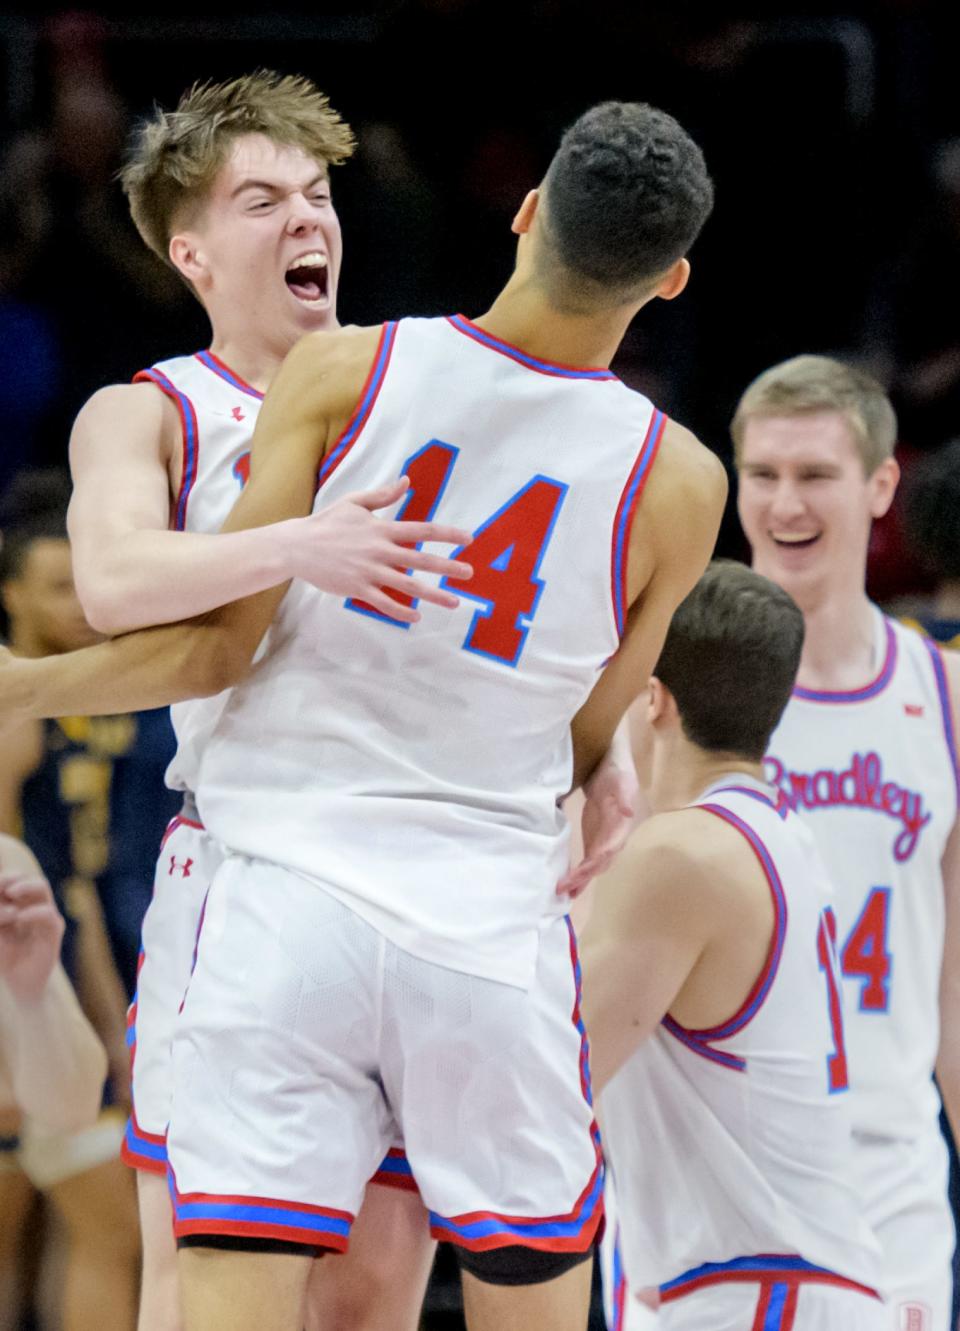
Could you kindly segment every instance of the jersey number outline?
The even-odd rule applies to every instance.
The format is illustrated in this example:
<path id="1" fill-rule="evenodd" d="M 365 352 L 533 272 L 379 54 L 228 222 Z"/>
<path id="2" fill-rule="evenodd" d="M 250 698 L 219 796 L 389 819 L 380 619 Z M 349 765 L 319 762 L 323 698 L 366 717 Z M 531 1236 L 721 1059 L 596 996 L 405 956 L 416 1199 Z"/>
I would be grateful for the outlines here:
<path id="1" fill-rule="evenodd" d="M 439 585 L 455 595 L 481 603 L 470 623 L 461 648 L 513 668 L 518 665 L 546 583 L 538 575 L 568 489 L 568 485 L 538 473 L 474 530 L 472 540 L 451 553 L 451 558 L 465 560 L 474 568 L 471 580 L 464 582 L 443 578 Z M 400 474 L 408 476 L 412 484 L 395 518 L 429 522 L 434 516 L 460 453 L 456 447 L 434 438 L 405 461 Z M 345 607 L 405 630 L 411 627 L 351 598 Z M 385 594 L 400 603 L 414 607 L 416 599 L 384 587 Z"/>
<path id="2" fill-rule="evenodd" d="M 892 957 L 887 947 L 891 888 L 878 886 L 870 889 L 860 914 L 847 937 L 840 954 L 842 975 L 860 980 L 859 1011 L 885 1013 L 889 1010 Z"/>
<path id="3" fill-rule="evenodd" d="M 840 969 L 837 952 L 837 930 L 836 919 L 832 908 L 828 907 L 821 913 L 817 936 L 817 949 L 819 965 L 825 976 L 827 989 L 828 1007 L 834 1050 L 827 1057 L 827 1077 L 828 1089 L 831 1094 L 846 1090 L 849 1085 L 848 1068 L 843 1026 Z"/>

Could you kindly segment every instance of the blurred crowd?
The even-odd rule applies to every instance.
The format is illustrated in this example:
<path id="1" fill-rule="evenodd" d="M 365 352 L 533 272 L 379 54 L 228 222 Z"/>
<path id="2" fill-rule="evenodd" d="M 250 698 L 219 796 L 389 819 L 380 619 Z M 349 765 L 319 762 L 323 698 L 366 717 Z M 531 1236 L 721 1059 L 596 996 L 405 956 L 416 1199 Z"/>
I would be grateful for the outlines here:
<path id="1" fill-rule="evenodd" d="M 870 586 L 876 597 L 960 646 L 960 442 L 960 246 L 960 110 L 952 91 L 950 21 L 934 3 L 799 7 L 788 19 L 746 9 L 739 18 L 707 15 L 691 4 L 554 1 L 509 6 L 497 0 L 413 0 L 405 3 L 329 6 L 282 20 L 238 10 L 230 29 L 172 11 L 164 25 L 104 12 L 0 23 L 7 75 L 0 83 L 0 520 L 0 588 L 5 640 L 28 655 L 68 650 L 91 639 L 73 592 L 65 521 L 69 422 L 92 392 L 166 356 L 205 346 L 209 332 L 199 306 L 179 279 L 147 252 L 131 224 L 115 177 L 132 123 L 155 99 L 169 105 L 191 81 L 268 65 L 312 76 L 358 131 L 359 155 L 333 182 L 346 242 L 340 315 L 345 323 L 483 308 L 510 269 L 512 212 L 542 169 L 558 130 L 587 104 L 605 96 L 647 99 L 674 112 L 702 143 L 717 184 L 717 211 L 696 251 L 689 295 L 647 313 L 614 368 L 727 458 L 730 410 L 748 380 L 776 359 L 810 350 L 862 363 L 890 387 L 900 420 L 901 499 L 875 532 Z M 139 924 L 149 898 L 156 845 L 177 803 L 161 782 L 173 737 L 165 713 L 38 723 L 6 745 L 0 776 L 0 831 L 26 836 L 68 921 L 67 966 L 110 1059 L 104 1122 L 121 1123 L 129 1090 L 124 1011 L 135 990 Z M 29 1304 L 50 1331 L 67 1305 L 75 1328 L 107 1297 L 116 1331 L 132 1330 L 136 1255 L 134 1194 L 105 1128 L 84 1157 L 15 1176 L 0 1159 L 0 1331 L 26 1326 Z M 743 542 L 731 515 L 720 552 L 739 555 Z M 0 1123 L 0 1147 L 17 1137 L 16 1123 Z"/>

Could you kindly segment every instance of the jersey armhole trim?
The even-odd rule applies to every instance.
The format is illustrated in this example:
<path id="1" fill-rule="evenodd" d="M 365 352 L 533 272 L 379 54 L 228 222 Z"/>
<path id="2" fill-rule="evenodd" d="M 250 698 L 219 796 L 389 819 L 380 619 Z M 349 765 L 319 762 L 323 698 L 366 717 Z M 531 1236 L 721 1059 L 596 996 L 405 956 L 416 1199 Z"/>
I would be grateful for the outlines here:
<path id="1" fill-rule="evenodd" d="M 716 1056 L 724 1052 L 708 1048 L 714 1042 L 727 1039 L 740 1032 L 754 1018 L 768 996 L 779 967 L 786 934 L 788 911 L 782 884 L 767 847 L 753 829 L 732 811 L 720 805 L 704 803 L 695 806 L 722 819 L 738 830 L 750 845 L 766 877 L 774 907 L 775 916 L 773 934 L 763 967 L 746 998 L 733 1016 L 715 1027 L 693 1030 L 683 1027 L 668 1015 L 664 1020 L 667 1029 L 695 1050 L 719 1061 Z M 726 1053 L 726 1060 L 736 1057 Z M 741 1058 L 737 1063 L 746 1064 Z"/>
<path id="2" fill-rule="evenodd" d="M 180 487 L 171 519 L 171 526 L 178 531 L 185 530 L 189 498 L 197 477 L 199 454 L 199 434 L 196 412 L 190 398 L 175 386 L 169 378 L 155 367 L 141 372 L 134 376 L 133 383 L 153 382 L 176 405 L 180 417 L 182 438 L 182 463 Z"/>
<path id="3" fill-rule="evenodd" d="M 318 489 L 326 483 L 353 447 L 366 425 L 383 384 L 391 358 L 398 326 L 395 320 L 383 325 L 375 357 L 356 406 L 347 424 L 322 463 L 318 475 Z"/>
<path id="4" fill-rule="evenodd" d="M 627 611 L 627 570 L 629 545 L 635 514 L 658 452 L 667 418 L 662 411 L 654 410 L 643 442 L 620 498 L 613 525 L 611 572 L 612 599 L 616 629 L 619 638 L 623 637 Z"/>
<path id="5" fill-rule="evenodd" d="M 950 693 L 941 650 L 937 644 L 927 637 L 923 637 L 923 642 L 930 656 L 939 697 L 946 742 L 955 781 L 958 811 L 960 808 L 960 758 L 957 747 L 957 739 L 954 726 Z"/>

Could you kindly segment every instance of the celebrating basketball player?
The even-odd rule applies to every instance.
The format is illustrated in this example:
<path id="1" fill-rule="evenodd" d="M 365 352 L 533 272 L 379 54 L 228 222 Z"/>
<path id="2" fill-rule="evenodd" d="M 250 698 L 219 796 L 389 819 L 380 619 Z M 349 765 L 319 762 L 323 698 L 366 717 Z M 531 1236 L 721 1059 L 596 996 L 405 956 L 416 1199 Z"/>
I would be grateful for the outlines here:
<path id="1" fill-rule="evenodd" d="M 954 1230 L 947 1198 L 947 1154 L 939 1128 L 934 1069 L 954 1132 L 960 1127 L 960 834 L 958 830 L 957 701 L 960 694 L 960 660 L 884 615 L 866 597 L 864 581 L 871 521 L 887 511 L 897 483 L 894 412 L 880 386 L 867 375 L 828 358 L 804 355 L 767 370 L 744 393 L 733 421 L 742 523 L 752 546 L 754 567 L 786 589 L 803 609 L 806 631 L 797 685 L 770 745 L 766 773 L 812 830 L 834 886 L 840 968 L 843 976 L 855 1167 L 863 1206 L 883 1248 L 882 1282 L 890 1302 L 889 1331 L 949 1331 Z"/>
<path id="2" fill-rule="evenodd" d="M 656 658 L 672 612 L 701 572 L 715 539 L 725 488 L 722 467 L 690 435 L 616 380 L 607 367 L 630 320 L 649 299 L 679 295 L 690 271 L 685 255 L 710 210 L 712 192 L 700 152 L 672 118 L 645 106 L 610 103 L 586 113 L 566 135 L 543 184 L 520 207 L 516 271 L 489 312 L 476 323 L 458 316 L 305 338 L 287 359 L 260 412 L 251 481 L 227 527 L 257 526 L 309 508 L 320 454 L 320 500 L 407 475 L 401 518 L 443 517 L 473 534 L 457 554 L 473 569 L 456 610 L 423 603 L 419 623 L 397 624 L 394 609 L 413 611 L 410 589 L 392 584 L 389 601 L 326 594 L 300 583 L 287 595 L 256 668 L 230 698 L 204 751 L 197 799 L 211 833 L 241 855 L 224 862 L 211 888 L 176 1047 L 169 1146 L 188 1328 L 297 1328 L 311 1256 L 344 1247 L 363 1188 L 399 1127 L 435 1233 L 459 1248 L 470 1331 L 548 1325 L 561 1331 L 586 1325 L 591 1250 L 602 1213 L 599 1150 L 592 1119 L 572 935 L 553 891 L 566 857 L 558 797 L 592 772 Z M 27 709 L 59 705 L 77 687 L 96 705 L 159 704 L 239 682 L 281 597 L 269 591 L 185 625 L 150 630 L 74 656 L 68 671 L 8 661 L 2 680 Z"/>

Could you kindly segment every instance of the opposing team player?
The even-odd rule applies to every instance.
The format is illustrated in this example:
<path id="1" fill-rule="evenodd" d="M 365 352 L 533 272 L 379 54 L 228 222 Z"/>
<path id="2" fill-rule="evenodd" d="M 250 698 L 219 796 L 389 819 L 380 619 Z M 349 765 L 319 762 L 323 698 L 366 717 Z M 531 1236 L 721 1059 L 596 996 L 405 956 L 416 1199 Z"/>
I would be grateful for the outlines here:
<path id="1" fill-rule="evenodd" d="M 436 557 L 402 550 L 398 543 L 444 532 L 377 522 L 370 509 L 401 494 L 395 484 L 356 503 L 352 498 L 306 521 L 214 538 L 249 473 L 251 438 L 265 389 L 286 352 L 308 330 L 335 327 L 341 232 L 331 199 L 329 169 L 352 152 L 352 134 L 318 91 L 303 79 L 264 74 L 190 91 L 172 114 L 158 113 L 144 125 L 123 178 L 134 218 L 146 243 L 189 282 L 212 321 L 211 349 L 166 361 L 143 372 L 133 386 L 113 386 L 97 393 L 79 414 L 70 444 L 75 490 L 69 520 L 78 588 L 90 621 L 110 633 L 188 616 L 299 574 L 334 592 L 364 594 L 383 604 L 380 582 L 406 583 L 406 568 L 438 568 Z M 153 900 L 145 922 L 137 998 L 131 1011 L 134 1107 L 123 1154 L 138 1171 L 144 1255 L 141 1315 L 142 1331 L 173 1331 L 180 1324 L 165 1155 L 170 1089 L 170 1032 L 187 983 L 201 905 L 221 853 L 198 821 L 192 797 L 203 739 L 223 700 L 176 708 L 179 751 L 167 779 L 184 794 L 184 808 L 170 826 L 158 863 Z M 324 1287 L 315 1300 L 340 1327 L 371 1315 L 379 1300 L 392 1303 L 384 1327 L 414 1326 L 432 1249 L 414 1197 L 374 1189 L 360 1233 L 370 1233 L 369 1249 L 357 1243 L 352 1265 L 363 1264 L 355 1280 L 345 1263 L 319 1273 Z M 453 597 L 421 585 L 417 595 L 449 604 Z M 395 1270 L 409 1273 L 401 1287 Z"/>
<path id="2" fill-rule="evenodd" d="M 594 908 L 583 938 L 584 1009 L 607 1157 L 615 1179 L 623 1257 L 630 1287 L 659 1286 L 662 1328 L 852 1331 L 883 1326 L 876 1289 L 880 1257 L 853 1188 L 846 1073 L 828 881 L 810 832 L 763 780 L 762 755 L 793 686 L 803 638 L 803 615 L 783 591 L 739 564 L 718 563 L 709 569 L 675 615 L 646 697 L 637 708 L 637 766 L 654 815 L 637 829 L 614 869 L 596 885 Z"/>
<path id="3" fill-rule="evenodd" d="M 813 831 L 835 889 L 838 951 L 843 975 L 856 1171 L 866 1213 L 882 1244 L 891 1331 L 948 1331 L 954 1228 L 947 1199 L 946 1150 L 939 1128 L 934 1068 L 952 1127 L 960 1128 L 960 846 L 956 734 L 960 663 L 920 635 L 884 617 L 865 595 L 864 578 L 871 521 L 887 511 L 897 483 L 894 414 L 881 387 L 867 375 L 827 358 L 804 355 L 767 370 L 744 392 L 732 428 L 740 480 L 740 514 L 757 569 L 786 589 L 803 609 L 806 633 L 797 686 L 770 744 L 767 774 Z"/>
<path id="4" fill-rule="evenodd" d="M 403 472 L 411 479 L 403 517 L 435 512 L 470 529 L 471 603 L 449 612 L 424 605 L 420 624 L 399 628 L 373 603 L 295 588 L 286 599 L 259 665 L 231 699 L 204 754 L 198 798 L 223 842 L 242 852 L 217 871 L 178 1036 L 170 1143 L 188 1327 L 297 1327 L 310 1255 L 344 1246 L 372 1157 L 381 1155 L 395 1114 L 435 1231 L 461 1251 L 470 1327 L 584 1326 L 589 1290 L 589 1254 L 601 1216 L 599 1159 L 589 1102 L 572 938 L 553 891 L 566 854 L 558 797 L 592 770 L 656 657 L 671 614 L 703 568 L 714 540 L 725 488 L 722 468 L 692 437 L 618 382 L 606 367 L 634 313 L 652 298 L 678 295 L 689 275 L 685 254 L 711 207 L 711 189 L 699 150 L 670 117 L 646 107 L 611 103 L 587 113 L 565 137 L 543 184 L 521 206 L 516 273 L 482 320 L 434 319 L 305 339 L 284 364 L 257 423 L 263 456 L 229 526 L 255 525 L 299 510 L 323 450 L 320 499 Z M 157 702 L 234 683 L 246 669 L 279 598 L 267 593 L 184 626 L 151 630 L 75 656 L 68 670 L 5 668 L 5 691 L 31 707 L 83 688 L 92 700 Z"/>

